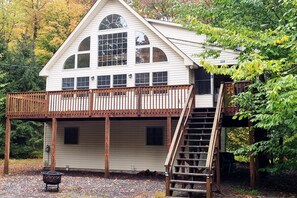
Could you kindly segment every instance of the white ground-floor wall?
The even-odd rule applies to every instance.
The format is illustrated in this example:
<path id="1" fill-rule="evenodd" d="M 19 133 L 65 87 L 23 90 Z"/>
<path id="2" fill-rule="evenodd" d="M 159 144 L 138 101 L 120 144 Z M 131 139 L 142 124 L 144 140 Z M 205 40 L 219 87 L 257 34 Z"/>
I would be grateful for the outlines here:
<path id="1" fill-rule="evenodd" d="M 166 119 L 156 120 L 111 120 L 110 137 L 110 171 L 132 171 L 137 172 L 147 170 L 162 172 L 164 171 L 164 163 L 168 152 L 167 139 L 167 124 Z M 105 131 L 104 120 L 100 121 L 58 121 L 57 128 L 56 151 L 56 167 L 65 169 L 68 166 L 70 170 L 75 169 L 104 170 L 105 160 L 104 145 L 104 129 Z M 163 127 L 163 146 L 148 146 L 146 140 L 146 135 L 147 127 Z M 78 144 L 64 144 L 64 131 L 65 127 L 79 127 Z M 51 122 L 46 122 L 44 129 L 44 148 L 47 145 L 51 145 Z M 44 152 L 44 162 L 45 166 L 50 165 L 50 153 Z M 172 137 L 178 121 L 172 120 Z"/>

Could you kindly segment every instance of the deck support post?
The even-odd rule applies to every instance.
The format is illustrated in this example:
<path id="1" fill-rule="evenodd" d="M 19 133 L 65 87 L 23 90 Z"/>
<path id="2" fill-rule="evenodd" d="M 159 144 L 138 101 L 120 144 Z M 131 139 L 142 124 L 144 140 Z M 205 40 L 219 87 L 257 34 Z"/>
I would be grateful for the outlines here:
<path id="1" fill-rule="evenodd" d="M 172 137 L 172 117 L 168 116 L 167 119 L 167 142 L 168 150 L 170 149 Z"/>
<path id="2" fill-rule="evenodd" d="M 50 170 L 53 171 L 55 170 L 56 164 L 56 143 L 57 127 L 57 120 L 56 118 L 52 118 L 52 134 L 51 151 L 51 163 Z"/>
<path id="3" fill-rule="evenodd" d="M 5 152 L 4 156 L 5 154 L 4 165 L 4 173 L 5 175 L 9 174 L 9 163 L 10 147 L 10 140 L 11 130 L 11 126 L 10 119 L 8 118 L 6 118 L 6 127 L 5 144 Z"/>
<path id="4" fill-rule="evenodd" d="M 105 122 L 105 178 L 108 178 L 110 174 L 109 169 L 109 161 L 110 145 L 110 118 L 107 116 L 106 115 Z"/>
<path id="5" fill-rule="evenodd" d="M 165 187 L 166 189 L 165 196 L 171 196 L 170 189 L 170 177 L 168 172 L 165 172 Z"/>
<path id="6" fill-rule="evenodd" d="M 250 172 L 250 186 L 251 188 L 255 188 L 256 184 L 256 178 L 255 163 L 255 159 L 253 155 L 252 157 L 252 151 L 250 154 L 250 166 L 249 164 Z M 250 130 L 249 133 L 249 143 L 250 145 L 254 143 L 254 131 Z"/>
<path id="7" fill-rule="evenodd" d="M 208 198 L 212 198 L 212 176 L 209 176 L 209 174 L 206 178 L 206 197 Z"/>

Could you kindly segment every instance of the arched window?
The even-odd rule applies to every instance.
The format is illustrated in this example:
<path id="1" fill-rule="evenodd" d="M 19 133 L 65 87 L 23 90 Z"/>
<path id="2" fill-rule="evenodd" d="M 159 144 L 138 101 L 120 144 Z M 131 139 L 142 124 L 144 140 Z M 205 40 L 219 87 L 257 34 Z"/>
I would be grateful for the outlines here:
<path id="1" fill-rule="evenodd" d="M 136 46 L 149 45 L 150 43 L 148 37 L 142 32 L 136 31 L 135 34 L 135 42 Z"/>
<path id="2" fill-rule="evenodd" d="M 165 62 L 167 61 L 167 57 L 165 53 L 160 49 L 155 47 L 153 47 L 153 62 Z"/>
<path id="3" fill-rule="evenodd" d="M 121 16 L 117 14 L 112 14 L 110 15 L 109 15 L 102 20 L 99 27 L 99 30 L 104 30 L 111 29 L 122 28 L 127 27 L 127 24 L 124 18 Z"/>
<path id="4" fill-rule="evenodd" d="M 90 49 L 90 37 L 85 38 L 82 42 L 81 42 L 79 46 L 78 51 L 89 51 Z"/>
<path id="5" fill-rule="evenodd" d="M 75 55 L 71 55 L 73 56 L 68 57 L 65 62 L 64 65 L 64 69 L 74 69 L 75 67 Z"/>
<path id="6" fill-rule="evenodd" d="M 80 44 L 78 50 L 79 51 L 77 55 L 77 68 L 85 68 L 90 67 L 90 53 L 89 53 L 85 51 L 90 51 L 90 37 L 88 37 L 84 39 Z"/>
<path id="7" fill-rule="evenodd" d="M 136 64 L 148 63 L 155 62 L 165 62 L 167 61 L 167 57 L 165 53 L 160 49 L 156 47 L 153 47 L 150 43 L 148 36 L 142 32 L 136 31 L 135 34 L 135 39 L 136 51 L 135 55 L 136 59 L 135 60 Z"/>

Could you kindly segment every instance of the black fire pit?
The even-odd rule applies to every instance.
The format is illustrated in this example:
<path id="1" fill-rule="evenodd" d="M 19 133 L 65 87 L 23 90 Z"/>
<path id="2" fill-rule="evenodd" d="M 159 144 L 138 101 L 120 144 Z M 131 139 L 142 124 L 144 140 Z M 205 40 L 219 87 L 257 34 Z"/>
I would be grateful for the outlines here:
<path id="1" fill-rule="evenodd" d="M 43 177 L 43 181 L 46 185 L 46 191 L 48 191 L 48 187 L 50 186 L 54 186 L 56 187 L 56 191 L 59 191 L 59 185 L 61 182 L 61 178 L 63 174 L 63 173 L 55 171 L 44 171 L 43 173 L 42 171 Z"/>

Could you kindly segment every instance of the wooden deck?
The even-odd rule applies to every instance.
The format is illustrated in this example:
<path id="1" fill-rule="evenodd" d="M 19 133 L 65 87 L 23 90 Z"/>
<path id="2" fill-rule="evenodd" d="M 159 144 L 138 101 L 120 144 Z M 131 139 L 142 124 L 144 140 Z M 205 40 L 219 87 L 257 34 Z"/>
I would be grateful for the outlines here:
<path id="1" fill-rule="evenodd" d="M 97 89 L 87 90 L 63 91 L 34 92 L 18 93 L 11 93 L 7 94 L 6 113 L 7 118 L 14 119 L 33 119 L 56 118 L 99 118 L 108 116 L 109 117 L 156 117 L 179 116 L 189 93 L 190 85 L 179 85 L 175 86 L 136 87 L 126 88 Z"/>
<path id="2" fill-rule="evenodd" d="M 164 117 L 173 116 L 178 117 L 180 114 L 188 96 L 191 85 L 178 85 L 174 86 L 137 87 L 123 88 L 97 89 L 85 90 L 63 91 L 33 92 L 19 93 L 8 93 L 6 104 L 6 117 L 12 119 L 40 119 L 63 118 L 92 118 L 117 117 Z M 250 83 L 248 82 L 241 82 L 237 83 L 225 83 L 224 88 L 224 115 L 231 116 L 237 112 L 239 108 L 231 103 L 232 96 L 245 91 Z"/>

